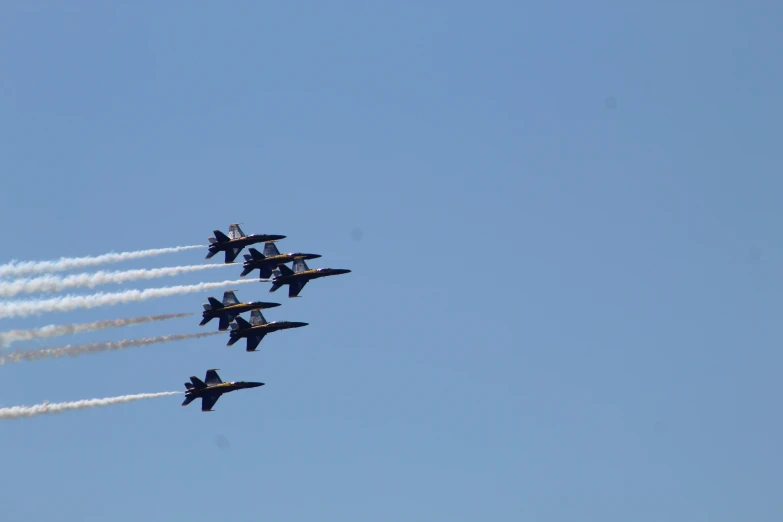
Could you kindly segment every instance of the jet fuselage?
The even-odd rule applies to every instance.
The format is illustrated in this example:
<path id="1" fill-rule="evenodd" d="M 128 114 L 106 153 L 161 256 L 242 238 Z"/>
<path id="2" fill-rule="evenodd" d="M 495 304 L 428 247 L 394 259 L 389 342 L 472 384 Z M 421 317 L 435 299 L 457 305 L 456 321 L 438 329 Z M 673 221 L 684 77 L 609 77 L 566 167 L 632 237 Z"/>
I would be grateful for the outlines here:
<path id="1" fill-rule="evenodd" d="M 262 242 L 282 240 L 286 238 L 286 235 L 263 234 L 252 234 L 241 238 L 231 239 L 227 241 L 211 243 L 208 248 L 211 253 L 216 253 L 220 251 L 237 248 L 243 248 L 250 245 Z"/>
<path id="2" fill-rule="evenodd" d="M 204 310 L 202 314 L 205 319 L 219 317 L 228 315 L 235 316 L 245 312 L 257 309 L 266 309 L 280 306 L 280 303 L 262 302 L 249 302 L 247 303 L 241 303 L 234 305 L 230 305 L 217 309 Z"/>
<path id="3" fill-rule="evenodd" d="M 273 283 L 278 284 L 286 284 L 293 281 L 304 280 L 310 280 L 328 276 L 346 274 L 351 272 L 351 270 L 347 269 L 318 268 L 287 275 L 279 275 L 274 278 Z"/>
<path id="4" fill-rule="evenodd" d="M 281 330 L 307 326 L 310 323 L 289 321 L 275 321 L 261 325 L 256 325 L 250 328 L 240 329 L 232 331 L 230 336 L 235 338 L 246 337 L 249 335 L 253 335 L 256 333 L 268 333 Z"/>
<path id="5" fill-rule="evenodd" d="M 259 387 L 264 385 L 264 383 L 258 382 L 235 381 L 233 382 L 225 382 L 218 384 L 207 386 L 203 388 L 191 388 L 185 391 L 186 397 L 200 398 L 206 396 L 214 394 L 222 394 L 242 389 Z"/>

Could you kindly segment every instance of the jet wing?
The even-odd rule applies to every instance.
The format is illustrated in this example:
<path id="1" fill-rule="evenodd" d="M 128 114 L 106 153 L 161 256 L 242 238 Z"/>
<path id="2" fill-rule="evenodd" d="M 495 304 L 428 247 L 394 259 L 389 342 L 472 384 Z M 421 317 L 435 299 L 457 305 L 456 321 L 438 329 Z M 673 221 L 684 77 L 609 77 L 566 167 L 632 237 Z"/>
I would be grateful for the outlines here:
<path id="1" fill-rule="evenodd" d="M 237 223 L 233 223 L 235 224 L 230 224 L 228 236 L 232 239 L 237 239 L 241 238 L 246 237 L 246 235 Z"/>
<path id="2" fill-rule="evenodd" d="M 225 251 L 225 264 L 233 263 L 239 253 L 242 249 L 242 247 L 235 247 L 229 248 Z"/>
<path id="3" fill-rule="evenodd" d="M 201 411 L 205 412 L 207 411 L 211 411 L 213 407 L 218 400 L 221 394 L 210 394 L 202 397 L 202 406 Z"/>
<path id="4" fill-rule="evenodd" d="M 224 292 L 223 301 L 223 305 L 227 306 L 239 304 L 239 301 L 235 295 L 234 291 L 230 290 Z"/>
<path id="5" fill-rule="evenodd" d="M 261 332 L 247 337 L 247 344 L 246 351 L 250 352 L 252 351 L 256 351 L 256 349 L 266 334 L 266 332 Z"/>
<path id="6" fill-rule="evenodd" d="M 224 315 L 224 316 L 220 317 L 219 322 L 219 331 L 223 331 L 228 329 L 229 325 L 233 319 L 233 317 Z"/>
<path id="7" fill-rule="evenodd" d="M 220 384 L 223 382 L 218 375 L 215 369 L 210 369 L 206 371 L 205 384 L 209 386 Z"/>
<path id="8" fill-rule="evenodd" d="M 307 283 L 307 281 L 303 280 L 294 281 L 289 284 L 289 298 L 297 297 L 298 295 Z"/>

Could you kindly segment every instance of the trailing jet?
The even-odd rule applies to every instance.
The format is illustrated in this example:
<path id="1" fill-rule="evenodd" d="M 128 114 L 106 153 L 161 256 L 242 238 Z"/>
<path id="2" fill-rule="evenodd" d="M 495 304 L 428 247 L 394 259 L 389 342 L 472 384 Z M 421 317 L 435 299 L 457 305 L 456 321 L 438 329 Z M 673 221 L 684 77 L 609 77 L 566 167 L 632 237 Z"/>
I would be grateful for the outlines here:
<path id="1" fill-rule="evenodd" d="M 293 264 L 293 270 L 284 265 L 279 265 L 271 288 L 268 292 L 274 292 L 282 286 L 288 284 L 289 286 L 289 298 L 297 297 L 308 281 L 319 278 L 328 276 L 345 274 L 351 272 L 351 270 L 326 268 L 310 269 L 307 265 L 304 259 L 296 258 Z"/>
<path id="2" fill-rule="evenodd" d="M 279 303 L 259 302 L 261 301 L 240 303 L 232 290 L 224 291 L 223 303 L 212 297 L 208 298 L 209 303 L 203 304 L 203 318 L 199 326 L 204 326 L 217 316 L 219 319 L 219 331 L 224 331 L 228 329 L 231 322 L 240 314 L 251 310 L 273 308 L 281 305 Z"/>
<path id="3" fill-rule="evenodd" d="M 247 382 L 243 381 L 223 382 L 218 375 L 216 369 L 207 370 L 204 382 L 194 376 L 189 377 L 192 383 L 185 382 L 185 386 L 187 389 L 185 393 L 186 398 L 182 404 L 184 407 L 197 398 L 202 398 L 201 412 L 210 411 L 222 394 L 241 389 L 259 387 L 264 385 L 264 383 L 258 382 Z"/>
<path id="4" fill-rule="evenodd" d="M 270 278 L 274 270 L 278 265 L 290 262 L 297 258 L 308 260 L 319 258 L 322 256 L 317 254 L 293 253 L 281 254 L 274 243 L 270 241 L 265 243 L 263 255 L 254 248 L 249 248 L 249 254 L 244 254 L 245 261 L 243 265 L 244 269 L 239 277 L 244 277 L 254 270 L 259 268 L 260 272 L 259 277 L 263 279 Z"/>
<path id="5" fill-rule="evenodd" d="M 267 322 L 260 310 L 252 310 L 250 322 L 245 321 L 242 317 L 236 316 L 235 323 L 231 323 L 230 339 L 226 346 L 231 346 L 243 337 L 247 338 L 246 352 L 255 351 L 260 342 L 268 333 L 286 329 L 302 327 L 309 323 L 299 322 L 281 321 Z"/>
<path id="6" fill-rule="evenodd" d="M 217 230 L 212 231 L 215 236 L 208 238 L 210 242 L 206 259 L 209 259 L 220 251 L 225 251 L 225 264 L 232 263 L 237 256 L 244 247 L 253 244 L 262 242 L 280 240 L 287 237 L 283 235 L 255 234 L 246 236 L 237 223 L 230 224 L 228 236 Z"/>

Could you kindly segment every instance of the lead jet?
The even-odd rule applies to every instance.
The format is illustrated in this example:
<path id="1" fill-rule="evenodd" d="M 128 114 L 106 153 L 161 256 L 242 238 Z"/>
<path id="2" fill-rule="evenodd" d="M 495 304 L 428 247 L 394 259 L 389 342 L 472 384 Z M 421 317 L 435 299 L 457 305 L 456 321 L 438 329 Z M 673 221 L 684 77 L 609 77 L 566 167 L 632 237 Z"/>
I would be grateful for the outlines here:
<path id="1" fill-rule="evenodd" d="M 217 230 L 213 231 L 215 237 L 209 237 L 210 244 L 208 248 L 209 251 L 205 259 L 209 259 L 220 251 L 225 251 L 225 264 L 233 263 L 237 256 L 244 247 L 253 244 L 262 242 L 280 240 L 286 238 L 286 235 L 257 234 L 245 235 L 237 223 L 230 224 L 228 236 Z"/>
<path id="2" fill-rule="evenodd" d="M 210 322 L 214 318 L 219 318 L 219 331 L 224 331 L 228 329 L 231 322 L 240 314 L 252 310 L 273 308 L 281 305 L 279 303 L 263 302 L 258 301 L 254 302 L 239 302 L 233 291 L 229 290 L 224 292 L 222 303 L 212 297 L 208 297 L 209 303 L 203 304 L 203 319 L 199 325 L 203 326 Z"/>
<path id="3" fill-rule="evenodd" d="M 260 310 L 252 310 L 250 322 L 245 321 L 242 317 L 236 317 L 236 322 L 231 324 L 230 339 L 226 346 L 231 346 L 243 337 L 247 339 L 246 351 L 250 352 L 255 351 L 260 342 L 268 333 L 286 329 L 302 327 L 308 325 L 308 323 L 301 322 L 281 321 L 267 322 Z"/>
<path id="4" fill-rule="evenodd" d="M 259 277 L 265 279 L 272 277 L 274 269 L 276 269 L 278 265 L 290 262 L 298 258 L 308 260 L 320 258 L 319 254 L 293 253 L 281 254 L 274 243 L 270 241 L 265 243 L 263 255 L 254 248 L 249 248 L 249 254 L 244 254 L 245 261 L 243 265 L 244 269 L 239 277 L 244 277 L 257 268 L 260 272 Z"/>
<path id="5" fill-rule="evenodd" d="M 284 265 L 279 265 L 271 288 L 268 292 L 274 292 L 285 284 L 289 285 L 289 298 L 297 297 L 308 281 L 323 277 L 350 273 L 352 270 L 326 268 L 310 269 L 307 265 L 304 259 L 296 258 L 293 264 L 293 270 Z"/>
<path id="6" fill-rule="evenodd" d="M 264 383 L 258 382 L 247 382 L 243 381 L 223 382 L 218 375 L 216 369 L 207 370 L 204 382 L 194 376 L 190 377 L 191 383 L 186 382 L 185 386 L 187 389 L 185 393 L 186 397 L 181 406 L 185 406 L 197 398 L 202 398 L 201 411 L 203 412 L 210 411 L 222 394 L 241 389 L 259 387 L 264 385 Z"/>

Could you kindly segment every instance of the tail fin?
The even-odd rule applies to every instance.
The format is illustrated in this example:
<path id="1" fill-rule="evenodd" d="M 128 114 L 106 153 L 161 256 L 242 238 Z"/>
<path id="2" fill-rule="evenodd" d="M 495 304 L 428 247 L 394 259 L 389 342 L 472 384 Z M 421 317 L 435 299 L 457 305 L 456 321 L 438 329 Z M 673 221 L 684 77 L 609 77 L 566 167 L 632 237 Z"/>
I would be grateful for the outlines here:
<path id="1" fill-rule="evenodd" d="M 208 239 L 211 245 L 212 244 L 217 243 L 217 239 L 214 237 L 208 237 Z"/>
<path id="2" fill-rule="evenodd" d="M 210 306 L 211 304 L 211 309 L 216 310 L 218 310 L 224 308 L 224 307 L 223 303 L 222 303 L 213 297 L 209 297 L 208 299 Z"/>
<path id="3" fill-rule="evenodd" d="M 259 253 L 255 248 L 250 247 L 248 250 L 249 250 L 250 254 L 253 259 L 258 261 L 262 261 L 267 257 L 269 257 L 264 254 Z"/>
<path id="4" fill-rule="evenodd" d="M 275 244 L 276 243 L 269 241 L 271 242 L 266 242 L 264 248 L 264 256 L 269 257 L 280 255 L 280 253 Z"/>
<path id="5" fill-rule="evenodd" d="M 243 258 L 247 261 L 250 261 L 252 259 L 252 255 L 248 254 L 243 254 Z"/>
<path id="6" fill-rule="evenodd" d="M 214 230 L 213 232 L 218 243 L 221 243 L 230 241 L 230 238 L 223 233 L 218 230 Z"/>
<path id="7" fill-rule="evenodd" d="M 190 376 L 190 380 L 191 380 L 195 389 L 200 389 L 205 388 L 208 386 L 206 384 L 197 377 L 193 376 Z"/>
<path id="8" fill-rule="evenodd" d="M 237 326 L 242 329 L 247 329 L 252 327 L 253 325 L 249 323 L 244 319 L 240 316 L 237 316 L 235 319 Z"/>
<path id="9" fill-rule="evenodd" d="M 284 264 L 279 264 L 281 265 L 278 265 L 277 269 L 283 277 L 284 276 L 288 276 L 293 275 L 297 272 L 295 272 L 289 268 Z"/>
<path id="10" fill-rule="evenodd" d="M 185 382 L 184 384 L 187 389 L 189 390 L 194 388 L 193 384 L 189 382 Z"/>
<path id="11" fill-rule="evenodd" d="M 213 309 L 212 308 L 210 304 L 205 303 L 205 304 L 202 305 L 205 311 L 209 311 Z"/>

